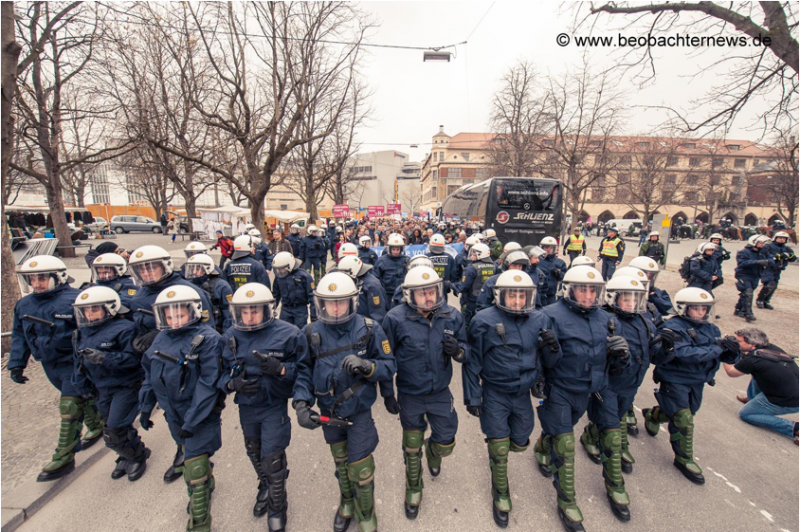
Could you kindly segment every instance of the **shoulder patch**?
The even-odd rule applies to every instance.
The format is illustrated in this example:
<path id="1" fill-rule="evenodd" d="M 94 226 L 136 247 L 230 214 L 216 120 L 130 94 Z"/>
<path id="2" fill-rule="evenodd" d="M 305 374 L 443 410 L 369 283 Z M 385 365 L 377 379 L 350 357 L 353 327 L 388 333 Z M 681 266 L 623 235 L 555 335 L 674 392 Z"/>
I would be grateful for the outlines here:
<path id="1" fill-rule="evenodd" d="M 310 282 L 310 287 L 313 289 L 315 289 L 315 285 L 313 281 Z"/>
<path id="2" fill-rule="evenodd" d="M 391 353 L 391 348 L 388 340 L 383 340 L 381 345 L 385 354 L 387 354 L 387 355 Z"/>
<path id="3" fill-rule="evenodd" d="M 205 322 L 209 321 L 209 314 L 208 310 L 204 309 L 203 311 L 202 309 L 202 321 Z"/>
<path id="4" fill-rule="evenodd" d="M 230 302 L 232 300 L 233 294 L 226 294 L 226 296 L 225 296 L 228 302 Z"/>
<path id="5" fill-rule="evenodd" d="M 128 288 L 127 293 L 130 296 L 135 296 L 137 292 L 137 289 Z"/>
<path id="6" fill-rule="evenodd" d="M 378 296 L 373 296 L 372 301 L 373 299 L 373 304 L 377 306 L 378 305 L 380 305 L 380 297 Z"/>

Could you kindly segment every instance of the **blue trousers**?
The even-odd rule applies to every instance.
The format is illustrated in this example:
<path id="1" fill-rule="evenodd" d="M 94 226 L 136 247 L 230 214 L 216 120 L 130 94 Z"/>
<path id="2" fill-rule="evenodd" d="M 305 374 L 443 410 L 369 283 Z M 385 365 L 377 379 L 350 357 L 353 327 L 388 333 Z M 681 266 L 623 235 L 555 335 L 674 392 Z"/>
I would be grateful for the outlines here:
<path id="1" fill-rule="evenodd" d="M 56 389 L 60 391 L 62 396 L 76 397 L 80 398 L 82 393 L 79 389 L 72 384 L 72 375 L 74 371 L 74 366 L 71 357 L 68 363 L 63 363 L 55 364 L 42 362 L 43 368 L 48 379 Z"/>
<path id="2" fill-rule="evenodd" d="M 378 434 L 370 410 L 364 410 L 347 418 L 354 424 L 348 427 L 333 427 L 325 425 L 321 426 L 326 443 L 330 445 L 344 441 L 348 441 L 348 462 L 352 463 L 363 459 L 373 453 L 379 442 Z M 322 415 L 330 415 L 330 413 L 322 409 Z"/>
<path id="3" fill-rule="evenodd" d="M 601 257 L 602 263 L 602 269 L 601 273 L 603 278 L 603 280 L 607 281 L 612 278 L 617 266 L 616 267 L 617 258 L 611 258 Z"/>
<path id="4" fill-rule="evenodd" d="M 287 411 L 287 403 L 284 401 L 279 404 L 260 406 L 239 405 L 239 416 L 245 440 L 261 441 L 261 457 L 263 458 L 270 454 L 288 448 L 291 437 L 291 423 Z"/>
<path id="5" fill-rule="evenodd" d="M 599 430 L 603 430 L 619 428 L 621 419 L 633 404 L 637 389 L 629 389 L 617 391 L 607 387 L 596 394 L 590 394 L 587 411 L 589 419 L 597 426 Z"/>
<path id="6" fill-rule="evenodd" d="M 304 327 L 308 322 L 308 306 L 306 305 L 293 307 L 282 306 L 280 316 L 281 320 L 294 325 L 300 328 Z"/>
<path id="7" fill-rule="evenodd" d="M 311 274 L 314 278 L 315 283 L 318 283 L 320 278 L 324 275 L 325 268 L 323 262 L 325 261 L 325 257 L 321 258 L 317 257 L 309 258 L 308 256 L 303 264 L 303 268 Z"/>
<path id="8" fill-rule="evenodd" d="M 761 392 L 754 379 L 751 379 L 751 383 L 748 388 L 747 395 L 749 399 L 748 403 L 740 409 L 739 414 L 740 418 L 747 423 L 769 429 L 789 438 L 793 438 L 795 422 L 790 420 L 779 417 L 779 416 L 798 413 L 798 407 L 789 407 L 779 406 L 772 403 L 767 399 L 763 392 Z"/>
<path id="9" fill-rule="evenodd" d="M 545 391 L 547 397 L 537 409 L 543 432 L 550 435 L 556 435 L 568 433 L 572 433 L 574 427 L 587 410 L 589 398 L 589 392 L 576 393 L 568 391 L 552 385 L 547 385 Z"/>
<path id="10" fill-rule="evenodd" d="M 183 439 L 178 436 L 182 426 L 182 422 L 168 417 L 165 414 L 171 435 L 176 444 L 185 446 L 185 460 L 206 454 L 212 456 L 222 446 L 221 435 L 221 421 L 219 415 L 214 415 L 194 428 L 192 437 Z"/>
<path id="11" fill-rule="evenodd" d="M 661 381 L 659 389 L 655 394 L 656 399 L 663 413 L 672 418 L 679 410 L 689 409 L 694 416 L 701 406 L 703 390 L 705 383 L 687 384 L 678 384 L 665 381 Z"/>
<path id="12" fill-rule="evenodd" d="M 454 404 L 453 396 L 448 388 L 440 392 L 426 395 L 411 395 L 398 392 L 398 400 L 400 407 L 400 420 L 403 429 L 425 431 L 429 422 L 431 427 L 431 433 L 430 440 L 437 443 L 448 444 L 454 440 L 458 427 L 458 419 Z"/>
<path id="13" fill-rule="evenodd" d="M 529 438 L 534 428 L 535 419 L 529 390 L 516 394 L 510 394 L 499 391 L 488 385 L 483 386 L 483 404 L 482 413 L 480 418 L 481 428 L 488 439 L 500 439 L 509 437 L 513 443 L 524 448 L 529 442 Z"/>
<path id="14" fill-rule="evenodd" d="M 110 428 L 123 428 L 131 426 L 135 420 L 139 409 L 139 403 L 138 399 L 139 385 L 132 387 L 122 387 L 98 388 L 98 397 L 95 402 L 101 416 L 105 421 L 106 426 Z"/>

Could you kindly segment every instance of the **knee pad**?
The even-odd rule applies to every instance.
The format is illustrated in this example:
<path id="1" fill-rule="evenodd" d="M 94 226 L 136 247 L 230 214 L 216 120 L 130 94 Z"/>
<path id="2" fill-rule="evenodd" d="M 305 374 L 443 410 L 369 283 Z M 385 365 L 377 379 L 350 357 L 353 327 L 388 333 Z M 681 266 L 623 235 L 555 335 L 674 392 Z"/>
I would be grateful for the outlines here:
<path id="1" fill-rule="evenodd" d="M 510 443 L 510 451 L 513 452 L 522 452 L 526 450 L 530 445 L 530 440 L 529 438 L 523 446 L 518 445 L 512 441 Z"/>
<path id="2" fill-rule="evenodd" d="M 771 291 L 773 291 L 777 289 L 777 282 L 776 282 L 772 281 L 774 282 L 770 282 L 765 286 Z"/>
<path id="3" fill-rule="evenodd" d="M 332 455 L 336 463 L 347 462 L 348 458 L 348 444 L 346 440 L 345 441 L 332 444 L 330 444 Z"/>
<path id="4" fill-rule="evenodd" d="M 103 427 L 103 439 L 107 447 L 113 450 L 121 449 L 129 440 L 129 433 L 127 428 L 117 428 Z"/>
<path id="5" fill-rule="evenodd" d="M 675 413 L 672 420 L 676 428 L 680 430 L 689 430 L 693 429 L 693 415 L 689 409 L 684 409 Z"/>
<path id="6" fill-rule="evenodd" d="M 285 452 L 285 450 L 280 450 L 269 454 L 261 459 L 262 466 L 267 474 L 273 474 L 285 469 L 287 462 Z"/>
<path id="7" fill-rule="evenodd" d="M 749 287 L 745 289 L 745 295 L 749 297 L 752 297 L 754 293 L 754 289 Z"/>
<path id="8" fill-rule="evenodd" d="M 510 438 L 504 438 L 502 439 L 491 439 L 487 440 L 489 448 L 489 452 L 492 458 L 499 459 L 507 459 L 510 449 Z"/>
<path id="9" fill-rule="evenodd" d="M 451 455 L 454 449 L 456 443 L 454 438 L 450 444 L 444 444 L 436 442 L 431 442 L 431 446 L 436 455 L 440 457 L 445 457 Z"/>
<path id="10" fill-rule="evenodd" d="M 59 405 L 59 411 L 62 419 L 76 419 L 80 418 L 82 413 L 83 401 L 74 397 L 63 396 L 60 400 Z"/>
<path id="11" fill-rule="evenodd" d="M 256 440 L 250 439 L 245 438 L 245 445 L 246 453 L 249 457 L 259 459 L 261 450 L 261 444 L 260 440 Z"/>
<path id="12" fill-rule="evenodd" d="M 416 452 L 422 447 L 423 443 L 424 435 L 423 431 L 411 430 L 403 430 L 403 445 L 404 449 L 408 452 Z"/>

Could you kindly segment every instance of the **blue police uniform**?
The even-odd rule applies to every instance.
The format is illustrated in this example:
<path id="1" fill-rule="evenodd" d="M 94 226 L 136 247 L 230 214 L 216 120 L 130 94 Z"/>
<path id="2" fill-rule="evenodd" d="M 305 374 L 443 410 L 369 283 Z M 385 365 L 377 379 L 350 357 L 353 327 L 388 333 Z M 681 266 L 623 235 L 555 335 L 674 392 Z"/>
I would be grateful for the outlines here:
<path id="1" fill-rule="evenodd" d="M 192 283 L 183 279 L 178 273 L 173 273 L 165 279 L 157 284 L 141 286 L 130 302 L 130 307 L 136 327 L 137 337 L 157 330 L 155 318 L 152 314 L 152 306 L 160 292 L 171 286 L 180 285 L 192 287 L 197 292 L 197 288 Z M 212 306 L 208 294 L 203 291 L 198 291 L 202 302 L 203 322 L 214 328 L 216 325 L 214 319 Z"/>
<path id="2" fill-rule="evenodd" d="M 787 268 L 789 263 L 797 261 L 797 257 L 792 249 L 785 244 L 780 244 L 776 242 L 772 242 L 765 245 L 763 249 L 763 254 L 769 262 L 766 268 L 762 270 L 761 275 L 762 288 L 759 293 L 757 299 L 759 306 L 772 310 L 770 302 L 772 296 L 777 289 L 782 272 Z"/>
<path id="3" fill-rule="evenodd" d="M 309 271 L 313 271 L 314 278 L 316 283 L 324 274 L 326 258 L 327 243 L 325 239 L 312 235 L 308 235 L 301 240 L 299 259 L 303 261 L 303 268 Z"/>
<path id="4" fill-rule="evenodd" d="M 257 247 L 256 245 L 254 250 L 253 258 L 262 264 L 267 271 L 271 270 L 272 268 L 273 255 L 272 254 L 267 243 L 262 240 Z"/>
<path id="5" fill-rule="evenodd" d="M 714 251 L 713 258 L 717 265 L 717 272 L 718 280 L 714 282 L 713 288 L 715 288 L 723 283 L 723 278 L 722 263 L 730 259 L 731 255 L 720 243 Z"/>
<path id="6" fill-rule="evenodd" d="M 227 282 L 224 272 L 219 266 L 215 265 L 214 270 L 219 277 Z M 185 268 L 187 263 L 185 263 L 180 266 L 179 273 L 181 277 L 185 279 Z"/>
<path id="7" fill-rule="evenodd" d="M 673 309 L 672 303 L 668 293 L 664 290 L 659 289 L 651 285 L 648 298 L 648 311 L 650 313 L 655 325 L 658 326 L 663 321 L 661 318 L 668 315 Z"/>
<path id="8" fill-rule="evenodd" d="M 489 278 L 482 286 L 476 305 L 476 312 L 486 309 L 494 305 L 495 298 L 494 295 L 494 289 L 500 274 L 496 274 Z M 531 274 L 528 269 L 526 271 L 533 281 L 537 288 L 535 300 L 535 308 L 539 309 L 542 307 L 541 302 L 541 294 L 538 287 L 540 282 L 543 278 L 543 274 L 537 269 Z"/>
<path id="9" fill-rule="evenodd" d="M 454 270 L 454 278 L 457 280 L 461 279 L 464 270 L 469 264 L 471 262 L 469 258 L 469 252 L 466 246 L 463 246 L 460 252 L 456 255 L 455 259 Z"/>
<path id="10" fill-rule="evenodd" d="M 260 283 L 271 289 L 271 284 L 270 279 L 262 263 L 258 261 L 250 255 L 231 260 L 226 264 L 224 272 L 233 293 L 240 287 L 248 283 L 255 282 Z"/>
<path id="11" fill-rule="evenodd" d="M 746 317 L 753 317 L 752 309 L 753 295 L 759 283 L 761 274 L 764 269 L 761 265 L 762 261 L 767 260 L 763 250 L 759 250 L 752 246 L 748 245 L 736 254 L 737 266 L 735 270 L 736 287 L 739 292 L 739 298 L 735 310 L 736 315 L 740 313 Z"/>
<path id="12" fill-rule="evenodd" d="M 403 254 L 396 257 L 391 255 L 387 247 L 385 252 L 380 256 L 373 269 L 374 273 L 384 288 L 386 293 L 394 294 L 397 288 L 402 285 L 407 271 L 408 257 Z"/>
<path id="13" fill-rule="evenodd" d="M 440 279 L 444 280 L 445 297 L 450 293 L 451 285 L 460 279 L 456 275 L 456 271 L 455 258 L 448 253 L 444 251 L 441 253 L 433 253 L 430 251 L 426 251 L 425 256 L 431 260 L 433 267 Z"/>
<path id="14" fill-rule="evenodd" d="M 359 246 L 358 249 L 358 257 L 366 264 L 374 266 L 378 260 L 378 256 L 376 252 L 370 248 Z"/>
<path id="15" fill-rule="evenodd" d="M 698 256 L 694 257 L 690 262 L 690 274 L 688 287 L 696 287 L 711 292 L 712 288 L 712 280 L 713 276 L 718 275 L 718 265 L 715 259 L 699 253 Z"/>
<path id="16" fill-rule="evenodd" d="M 229 304 L 233 296 L 233 293 L 229 284 L 220 278 L 215 272 L 211 276 L 205 275 L 188 280 L 197 287 L 205 291 L 211 300 L 212 310 L 217 331 L 221 333 L 228 329 L 232 324 L 232 317 L 230 311 Z"/>
<path id="17" fill-rule="evenodd" d="M 538 269 L 544 273 L 546 280 L 546 289 L 541 300 L 542 306 L 547 306 L 556 302 L 556 295 L 559 283 L 568 269 L 565 262 L 554 254 L 548 254 L 540 259 L 538 265 Z"/>
<path id="18" fill-rule="evenodd" d="M 99 280 L 91 286 L 101 286 L 110 288 L 117 292 L 120 298 L 121 305 L 130 309 L 130 303 L 132 299 L 136 294 L 139 288 L 130 276 L 125 275 L 113 280 L 107 281 L 101 281 Z"/>
<path id="19" fill-rule="evenodd" d="M 338 240 L 338 235 L 337 237 L 336 229 L 334 224 L 330 224 L 327 230 L 327 237 L 330 244 L 329 249 L 331 258 L 334 262 L 336 261 L 335 250 L 335 244 Z"/>
<path id="20" fill-rule="evenodd" d="M 313 302 L 313 296 L 314 282 L 310 274 L 304 270 L 295 269 L 282 278 L 277 276 L 273 292 L 276 308 L 278 303 L 282 304 L 281 308 L 280 319 L 301 328 L 308 322 L 310 305 L 312 322 L 317 319 L 316 308 Z"/>
<path id="21" fill-rule="evenodd" d="M 489 256 L 485 258 L 477 261 L 472 261 L 465 269 L 461 279 L 453 285 L 453 289 L 456 294 L 460 294 L 460 302 L 462 306 L 462 310 L 467 326 L 469 326 L 470 322 L 476 311 L 478 298 L 484 283 L 494 275 L 494 266 Z"/>
<path id="22" fill-rule="evenodd" d="M 385 291 L 379 280 L 373 275 L 368 272 L 356 279 L 356 283 L 359 289 L 359 296 L 357 312 L 360 315 L 371 318 L 381 324 L 390 308 L 390 304 Z M 398 288 L 402 299 L 402 285 Z"/>
<path id="23" fill-rule="evenodd" d="M 292 248 L 292 253 L 294 257 L 300 257 L 300 249 L 302 238 L 299 232 L 297 233 L 290 233 L 287 237 L 286 235 L 286 240 L 291 244 Z"/>

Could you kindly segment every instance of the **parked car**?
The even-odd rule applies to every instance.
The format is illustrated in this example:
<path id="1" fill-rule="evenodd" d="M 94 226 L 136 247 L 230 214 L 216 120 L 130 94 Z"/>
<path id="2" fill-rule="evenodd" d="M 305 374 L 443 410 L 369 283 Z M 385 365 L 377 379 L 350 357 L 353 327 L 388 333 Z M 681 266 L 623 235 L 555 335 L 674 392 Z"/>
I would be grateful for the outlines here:
<path id="1" fill-rule="evenodd" d="M 135 215 L 118 215 L 111 218 L 110 229 L 118 234 L 127 233 L 133 231 L 141 231 L 157 233 L 162 233 L 162 229 L 159 222 L 148 217 Z"/>
<path id="2" fill-rule="evenodd" d="M 80 228 L 85 230 L 88 229 L 88 232 L 102 232 L 108 229 L 109 223 L 104 219 L 100 217 L 95 217 L 93 223 L 89 224 L 81 224 Z M 74 222 L 69 222 L 67 227 L 74 232 L 77 228 Z"/>

